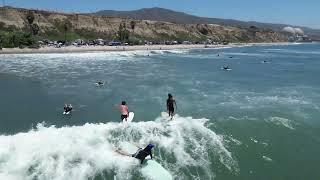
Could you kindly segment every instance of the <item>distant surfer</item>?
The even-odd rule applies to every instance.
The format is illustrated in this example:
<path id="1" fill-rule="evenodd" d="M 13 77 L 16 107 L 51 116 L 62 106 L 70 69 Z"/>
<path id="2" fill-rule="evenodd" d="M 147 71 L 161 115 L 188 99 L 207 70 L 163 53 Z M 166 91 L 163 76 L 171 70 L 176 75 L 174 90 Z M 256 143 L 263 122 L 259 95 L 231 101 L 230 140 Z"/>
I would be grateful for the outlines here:
<path id="1" fill-rule="evenodd" d="M 127 118 L 129 117 L 129 112 L 128 107 L 125 101 L 122 101 L 121 105 L 119 106 L 121 113 L 121 119 L 123 122 L 124 118 L 127 122 Z"/>
<path id="2" fill-rule="evenodd" d="M 99 81 L 95 83 L 97 86 L 103 86 L 105 83 L 101 81 Z"/>
<path id="3" fill-rule="evenodd" d="M 230 66 L 223 66 L 222 69 L 225 70 L 230 70 L 232 69 L 228 67 Z"/>
<path id="4" fill-rule="evenodd" d="M 170 116 L 172 121 L 174 114 L 174 105 L 177 109 L 177 105 L 175 100 L 171 94 L 169 92 L 167 102 L 167 109 L 169 116 L 169 118 Z"/>
<path id="5" fill-rule="evenodd" d="M 136 158 L 140 160 L 142 164 L 147 156 L 150 156 L 152 160 L 153 157 L 152 152 L 153 147 L 154 149 L 154 145 L 152 144 L 148 144 L 144 149 L 140 148 L 138 149 L 136 153 L 132 154 L 130 154 L 118 149 L 114 151 L 116 152 L 122 155 L 123 155 Z"/>
<path id="6" fill-rule="evenodd" d="M 71 104 L 67 105 L 66 103 L 64 106 L 64 112 L 65 114 L 69 114 L 72 110 L 73 108 Z"/>

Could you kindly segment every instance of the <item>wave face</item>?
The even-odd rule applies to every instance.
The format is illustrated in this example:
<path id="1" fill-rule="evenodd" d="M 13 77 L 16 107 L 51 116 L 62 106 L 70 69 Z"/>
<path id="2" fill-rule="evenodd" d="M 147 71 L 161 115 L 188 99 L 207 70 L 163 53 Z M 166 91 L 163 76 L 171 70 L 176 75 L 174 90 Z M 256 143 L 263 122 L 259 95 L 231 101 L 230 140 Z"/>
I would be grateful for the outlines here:
<path id="1" fill-rule="evenodd" d="M 115 148 L 124 142 L 132 142 L 144 146 L 150 142 L 155 144 L 155 160 L 171 173 L 174 178 L 182 179 L 186 179 L 191 177 L 201 179 L 213 179 L 215 170 L 212 162 L 217 161 L 231 171 L 238 172 L 238 165 L 224 145 L 222 137 L 206 127 L 209 125 L 207 119 L 194 119 L 190 117 L 181 117 L 177 116 L 172 122 L 160 117 L 154 121 L 140 122 L 136 122 L 129 124 L 114 123 L 98 124 L 86 124 L 82 126 L 78 126 L 57 128 L 53 126 L 46 127 L 44 123 L 40 124 L 34 129 L 27 132 L 9 136 L 0 136 L 0 179 L 12 180 L 21 179 L 53 179 L 57 180 L 72 179 L 82 180 L 89 179 L 107 179 L 114 178 L 118 179 L 149 178 L 143 176 L 140 170 L 140 162 L 133 158 L 123 156 L 114 152 Z"/>

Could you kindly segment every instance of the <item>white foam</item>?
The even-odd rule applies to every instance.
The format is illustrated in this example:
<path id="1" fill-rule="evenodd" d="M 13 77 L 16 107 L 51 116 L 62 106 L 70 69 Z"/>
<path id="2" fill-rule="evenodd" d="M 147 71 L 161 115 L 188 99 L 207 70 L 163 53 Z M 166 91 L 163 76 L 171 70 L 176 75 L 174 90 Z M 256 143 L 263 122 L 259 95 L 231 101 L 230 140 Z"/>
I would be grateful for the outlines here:
<path id="1" fill-rule="evenodd" d="M 257 56 L 255 57 L 262 56 L 267 56 L 265 54 L 255 53 L 244 53 L 238 52 L 240 53 L 234 52 L 232 53 L 230 52 L 226 53 L 222 53 L 229 56 L 231 55 L 232 57 L 232 55 L 235 56 Z"/>
<path id="2" fill-rule="evenodd" d="M 277 104 L 292 104 L 307 105 L 311 103 L 307 101 L 306 101 L 301 98 L 289 96 L 285 97 L 276 95 L 274 96 L 252 96 L 254 97 L 246 96 L 245 98 L 249 103 L 258 104 L 279 103 Z"/>
<path id="3" fill-rule="evenodd" d="M 238 171 L 238 166 L 236 161 L 232 158 L 231 154 L 224 146 L 222 137 L 218 135 L 206 127 L 207 119 L 195 119 L 176 116 L 173 121 L 167 122 L 163 119 L 159 117 L 156 121 L 142 122 L 136 122 L 125 125 L 117 123 L 97 124 L 86 124 L 82 126 L 78 126 L 57 128 L 53 126 L 47 127 L 40 123 L 37 128 L 28 132 L 9 136 L 0 135 L 0 178 L 9 180 L 20 179 L 52 179 L 56 180 L 73 179 L 82 180 L 98 176 L 105 172 L 109 178 L 116 174 L 117 179 L 129 179 L 136 175 L 141 176 L 139 169 L 139 161 L 133 158 L 122 156 L 114 152 L 114 146 L 118 146 L 120 142 L 134 142 L 143 146 L 151 142 L 156 145 L 155 154 L 155 159 L 175 177 L 184 178 L 199 176 L 193 172 L 182 171 L 182 169 L 193 167 L 201 169 L 207 174 L 201 174 L 201 178 L 210 179 L 214 178 L 214 171 L 212 168 L 212 157 L 219 159 L 220 163 L 232 171 Z"/>
<path id="4" fill-rule="evenodd" d="M 263 159 L 268 162 L 272 162 L 273 160 L 270 158 L 266 156 L 262 156 Z"/>
<path id="5" fill-rule="evenodd" d="M 258 143 L 259 141 L 253 138 L 251 138 L 249 139 L 255 143 Z"/>
<path id="6" fill-rule="evenodd" d="M 292 130 L 296 129 L 293 127 L 293 122 L 290 120 L 285 118 L 279 117 L 270 117 L 267 121 L 271 122 L 277 125 L 281 125 Z"/>
<path id="7" fill-rule="evenodd" d="M 319 51 L 307 51 L 309 50 L 304 51 L 300 50 L 286 49 L 266 49 L 262 51 L 265 52 L 272 52 L 279 53 L 294 54 L 308 54 L 319 55 L 320 53 Z"/>

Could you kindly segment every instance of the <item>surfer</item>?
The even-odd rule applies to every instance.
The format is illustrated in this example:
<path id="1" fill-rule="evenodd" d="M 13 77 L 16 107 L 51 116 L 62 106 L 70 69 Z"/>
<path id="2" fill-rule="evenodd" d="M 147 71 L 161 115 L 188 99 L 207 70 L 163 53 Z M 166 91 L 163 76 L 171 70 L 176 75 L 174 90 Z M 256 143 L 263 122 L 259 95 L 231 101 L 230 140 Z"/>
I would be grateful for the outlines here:
<path id="1" fill-rule="evenodd" d="M 167 102 L 167 110 L 170 118 L 171 115 L 171 120 L 173 119 L 174 113 L 174 105 L 175 105 L 177 109 L 177 105 L 175 100 L 171 94 L 169 92 Z"/>
<path id="2" fill-rule="evenodd" d="M 95 84 L 98 86 L 103 86 L 104 84 L 105 83 L 101 81 L 97 81 Z"/>
<path id="3" fill-rule="evenodd" d="M 232 70 L 228 67 L 230 66 L 223 66 L 223 70 Z"/>
<path id="4" fill-rule="evenodd" d="M 69 105 L 65 104 L 64 108 L 64 112 L 67 113 L 72 111 L 72 106 L 70 103 Z"/>
<path id="5" fill-rule="evenodd" d="M 127 106 L 125 101 L 122 101 L 121 105 L 119 106 L 121 113 L 121 120 L 123 121 L 125 118 L 126 122 L 128 117 L 129 117 L 129 113 L 128 106 Z"/>
<path id="6" fill-rule="evenodd" d="M 152 150 L 154 147 L 154 145 L 152 144 L 148 144 L 144 149 L 140 148 L 138 149 L 136 153 L 132 154 L 130 154 L 118 149 L 114 151 L 116 152 L 122 155 L 123 155 L 136 158 L 140 160 L 142 164 L 146 157 L 150 155 L 151 159 L 153 158 L 152 151 Z"/>

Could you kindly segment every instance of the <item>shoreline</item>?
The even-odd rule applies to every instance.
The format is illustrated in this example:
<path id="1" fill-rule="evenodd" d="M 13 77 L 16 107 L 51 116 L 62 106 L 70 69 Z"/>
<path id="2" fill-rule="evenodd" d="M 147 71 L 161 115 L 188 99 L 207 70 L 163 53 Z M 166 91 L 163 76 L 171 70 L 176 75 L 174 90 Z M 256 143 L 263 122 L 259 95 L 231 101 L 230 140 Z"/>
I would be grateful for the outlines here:
<path id="1" fill-rule="evenodd" d="M 126 46 L 82 46 L 78 47 L 74 46 L 70 46 L 58 48 L 52 46 L 48 47 L 42 47 L 38 49 L 34 49 L 26 48 L 22 49 L 18 48 L 4 48 L 0 51 L 0 55 L 3 54 L 41 54 L 64 53 L 75 53 L 110 52 L 121 52 L 132 51 L 165 50 L 171 50 L 194 49 L 210 49 L 229 48 L 240 47 L 253 46 L 257 46 L 280 45 L 290 45 L 295 43 L 283 42 L 277 43 L 234 43 L 227 45 L 206 45 L 202 44 L 182 45 L 183 44 L 177 45 L 148 45 Z"/>

